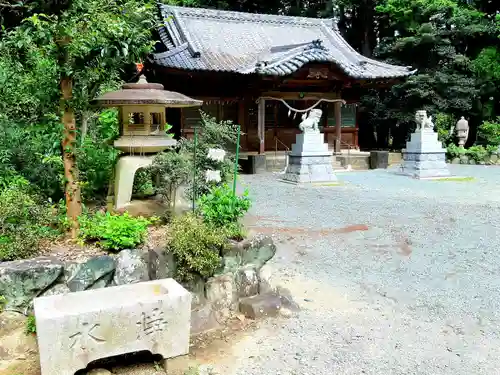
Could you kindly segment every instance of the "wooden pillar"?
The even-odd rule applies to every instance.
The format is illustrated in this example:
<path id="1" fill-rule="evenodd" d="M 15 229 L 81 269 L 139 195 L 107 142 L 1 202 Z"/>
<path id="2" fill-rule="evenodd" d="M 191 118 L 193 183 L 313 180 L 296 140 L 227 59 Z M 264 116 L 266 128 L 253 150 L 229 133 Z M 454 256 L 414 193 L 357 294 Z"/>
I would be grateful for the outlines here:
<path id="1" fill-rule="evenodd" d="M 241 150 L 246 152 L 247 148 L 248 137 L 247 135 L 248 131 L 247 127 L 246 112 L 246 98 L 241 98 L 238 103 L 238 123 L 240 126 L 241 135 L 240 142 Z"/>
<path id="2" fill-rule="evenodd" d="M 342 103 L 340 102 L 336 102 L 334 103 L 335 125 L 335 151 L 336 153 L 340 153 L 341 149 L 341 109 Z"/>
<path id="3" fill-rule="evenodd" d="M 258 105 L 258 135 L 260 143 L 259 148 L 259 154 L 264 154 L 265 152 L 265 101 L 264 99 L 260 99 Z"/>

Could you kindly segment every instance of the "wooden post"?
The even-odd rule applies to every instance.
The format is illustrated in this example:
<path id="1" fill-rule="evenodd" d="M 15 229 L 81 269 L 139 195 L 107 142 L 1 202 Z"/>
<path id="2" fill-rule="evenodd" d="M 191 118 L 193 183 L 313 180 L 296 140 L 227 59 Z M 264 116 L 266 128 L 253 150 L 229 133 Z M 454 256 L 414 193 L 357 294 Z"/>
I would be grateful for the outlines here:
<path id="1" fill-rule="evenodd" d="M 247 141 L 248 137 L 247 120 L 246 121 L 247 115 L 247 99 L 245 98 L 241 98 L 238 103 L 238 124 L 240 125 L 240 129 L 243 134 L 243 135 L 240 140 L 240 146 L 243 151 L 247 149 Z"/>
<path id="2" fill-rule="evenodd" d="M 259 154 L 264 154 L 265 152 L 265 99 L 260 98 L 258 105 L 258 135 L 260 143 L 259 148 Z"/>
<path id="3" fill-rule="evenodd" d="M 341 109 L 342 103 L 340 102 L 336 102 L 334 103 L 335 123 L 335 132 L 336 136 L 335 141 L 335 151 L 336 153 L 340 153 L 341 149 Z"/>

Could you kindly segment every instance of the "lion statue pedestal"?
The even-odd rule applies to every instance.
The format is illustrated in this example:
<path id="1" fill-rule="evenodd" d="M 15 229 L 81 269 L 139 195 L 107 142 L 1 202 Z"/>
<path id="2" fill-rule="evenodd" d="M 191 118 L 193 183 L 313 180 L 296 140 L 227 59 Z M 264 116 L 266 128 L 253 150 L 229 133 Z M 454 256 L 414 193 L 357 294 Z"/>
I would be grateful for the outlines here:
<path id="1" fill-rule="evenodd" d="M 332 162 L 333 151 L 329 151 L 328 146 L 324 141 L 324 136 L 320 132 L 318 127 L 319 121 L 322 115 L 322 111 L 318 109 L 313 109 L 308 116 L 302 116 L 303 120 L 299 126 L 303 133 L 296 135 L 296 143 L 292 145 L 292 149 L 290 154 L 287 168 L 284 175 L 283 180 L 287 182 L 299 184 L 304 183 L 328 183 L 338 181 L 333 169 Z"/>
<path id="2" fill-rule="evenodd" d="M 408 176 L 419 179 L 444 177 L 451 176 L 446 161 L 446 150 L 438 139 L 438 135 L 434 130 L 434 125 L 431 117 L 428 117 L 426 111 L 421 110 L 416 112 L 415 119 L 417 123 L 417 128 L 406 145 L 406 149 L 403 149 L 403 162 L 401 168 L 401 173 Z"/>

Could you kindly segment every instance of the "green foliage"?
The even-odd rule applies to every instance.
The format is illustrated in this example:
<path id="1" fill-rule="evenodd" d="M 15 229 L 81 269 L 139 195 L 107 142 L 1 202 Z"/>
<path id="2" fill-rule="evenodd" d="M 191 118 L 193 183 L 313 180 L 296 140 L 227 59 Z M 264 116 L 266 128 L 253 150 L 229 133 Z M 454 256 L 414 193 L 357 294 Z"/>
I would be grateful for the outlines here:
<path id="1" fill-rule="evenodd" d="M 106 197 L 109 185 L 119 152 L 113 146 L 112 142 L 118 135 L 119 126 L 118 123 L 118 111 L 114 109 L 109 109 L 97 114 L 89 120 L 90 128 L 86 135 L 82 138 L 81 145 L 77 152 L 79 170 L 82 189 L 82 195 L 84 199 L 101 199 Z"/>
<path id="2" fill-rule="evenodd" d="M 44 203 L 36 195 L 29 191 L 26 181 L 20 179 L 18 183 L 10 186 L 0 191 L 0 261 L 14 260 L 28 258 L 36 254 L 39 249 L 39 240 L 45 237 L 53 236 L 54 232 L 50 227 L 54 222 L 51 208 L 48 203 Z"/>
<path id="3" fill-rule="evenodd" d="M 176 278 L 181 281 L 188 281 L 193 280 L 196 276 L 200 276 L 205 279 L 213 276 L 221 263 L 221 254 L 227 240 L 224 231 L 218 229 L 205 223 L 201 218 L 193 214 L 189 214 L 172 219 L 170 226 L 170 236 L 168 240 L 167 249 L 175 256 L 177 268 L 176 273 Z"/>
<path id="4" fill-rule="evenodd" d="M 36 320 L 34 315 L 29 315 L 26 320 L 25 333 L 28 335 L 35 335 L 37 331 L 36 330 Z"/>
<path id="5" fill-rule="evenodd" d="M 156 181 L 156 192 L 161 195 L 168 205 L 174 209 L 175 209 L 175 205 L 177 189 L 188 181 L 192 173 L 191 164 L 192 166 L 192 160 L 188 152 L 165 151 L 156 155 L 149 170 Z"/>
<path id="6" fill-rule="evenodd" d="M 203 195 L 198 201 L 197 207 L 205 222 L 216 227 L 222 228 L 232 224 L 237 223 L 239 219 L 243 217 L 250 208 L 251 202 L 248 196 L 248 192 L 246 189 L 242 196 L 235 195 L 227 184 L 223 184 L 225 185 L 213 187 L 208 194 Z"/>
<path id="7" fill-rule="evenodd" d="M 477 136 L 478 142 L 484 145 L 491 146 L 497 149 L 500 144 L 500 117 L 498 117 L 496 122 L 484 121 L 482 125 L 479 127 Z"/>
<path id="8" fill-rule="evenodd" d="M 0 313 L 2 312 L 7 302 L 6 298 L 2 295 L 0 295 Z"/>
<path id="9" fill-rule="evenodd" d="M 460 158 L 461 156 L 465 156 L 467 153 L 466 149 L 462 148 L 459 147 L 454 144 L 450 144 L 449 146 L 448 144 L 446 155 L 447 153 L 447 158 L 451 160 L 455 158 Z"/>
<path id="10" fill-rule="evenodd" d="M 136 173 L 134 178 L 133 191 L 133 196 L 144 197 L 153 195 L 155 191 L 153 186 L 152 175 L 149 169 L 145 169 L 141 168 Z"/>
<path id="11" fill-rule="evenodd" d="M 235 159 L 234 153 L 237 140 L 237 132 L 236 128 L 231 121 L 219 121 L 205 113 L 201 112 L 201 121 L 196 144 L 196 160 L 193 167 L 193 156 L 195 148 L 194 140 L 181 139 L 180 144 L 180 148 L 179 153 L 187 160 L 191 160 L 191 171 L 196 177 L 196 186 L 193 192 L 193 186 L 190 182 L 187 192 L 189 198 L 192 199 L 193 195 L 197 198 L 209 192 L 214 183 L 205 180 L 205 171 L 209 169 L 221 171 L 221 175 L 222 183 L 227 183 L 232 179 Z M 227 153 L 223 162 L 218 162 L 208 158 L 208 152 L 210 148 L 218 148 L 226 150 Z"/>
<path id="12" fill-rule="evenodd" d="M 117 251 L 125 249 L 130 249 L 135 247 L 143 242 L 147 233 L 147 228 L 153 221 L 141 217 L 135 218 L 126 213 L 122 215 L 113 215 L 109 213 L 98 212 L 94 215 L 83 215 L 79 218 L 80 226 L 80 239 L 83 241 L 94 241 L 100 246 L 107 250 L 113 251 Z"/>
<path id="13" fill-rule="evenodd" d="M 467 149 L 466 152 L 467 156 L 472 159 L 477 163 L 478 163 L 485 160 L 485 159 L 489 154 L 489 153 L 484 147 L 479 145 L 479 146 L 475 145 Z"/>
<path id="14" fill-rule="evenodd" d="M 435 127 L 438 134 L 438 139 L 445 145 L 450 144 L 454 139 L 454 135 L 449 133 L 455 124 L 454 119 L 451 115 L 444 113 L 437 113 L 435 120 Z"/>

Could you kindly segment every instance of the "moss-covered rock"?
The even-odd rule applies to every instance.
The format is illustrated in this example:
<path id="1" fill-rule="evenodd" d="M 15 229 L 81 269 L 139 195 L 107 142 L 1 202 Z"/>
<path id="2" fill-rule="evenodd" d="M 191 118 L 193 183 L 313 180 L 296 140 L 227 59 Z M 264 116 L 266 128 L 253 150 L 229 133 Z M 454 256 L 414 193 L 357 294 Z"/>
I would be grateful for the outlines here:
<path id="1" fill-rule="evenodd" d="M 30 305 L 32 300 L 50 287 L 61 275 L 63 271 L 63 263 L 55 258 L 49 257 L 41 257 L 32 259 L 0 263 L 0 293 L 6 300 L 5 308 L 13 310 L 22 311 Z"/>

